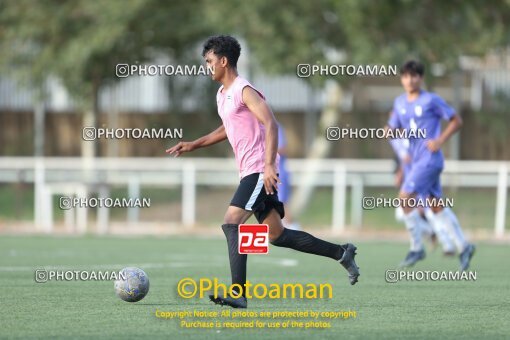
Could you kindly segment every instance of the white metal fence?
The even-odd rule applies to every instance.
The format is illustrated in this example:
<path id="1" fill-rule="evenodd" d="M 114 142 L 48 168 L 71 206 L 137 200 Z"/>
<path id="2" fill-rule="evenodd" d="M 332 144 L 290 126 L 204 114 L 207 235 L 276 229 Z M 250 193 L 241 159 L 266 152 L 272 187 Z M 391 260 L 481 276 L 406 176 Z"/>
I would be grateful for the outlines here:
<path id="1" fill-rule="evenodd" d="M 35 184 L 34 226 L 40 230 L 50 232 L 53 228 L 53 195 L 61 195 L 87 197 L 93 190 L 100 197 L 108 197 L 108 185 L 123 185 L 127 187 L 129 196 L 135 198 L 140 196 L 140 186 L 170 187 L 175 186 L 182 186 L 182 225 L 189 229 L 196 223 L 196 189 L 198 185 L 217 186 L 237 186 L 239 179 L 233 159 L 212 158 L 60 158 L 0 157 L 0 182 L 11 183 L 22 181 Z M 346 211 L 347 187 L 351 187 L 350 196 L 351 202 L 350 225 L 361 226 L 363 217 L 362 200 L 364 187 L 393 187 L 394 178 L 393 174 L 394 164 L 392 160 L 345 159 L 316 160 L 292 159 L 288 164 L 294 186 L 299 183 L 307 169 L 318 169 L 320 175 L 313 181 L 316 187 L 330 187 L 333 191 L 331 227 L 336 231 L 344 230 L 346 223 Z M 502 236 L 505 231 L 505 223 L 510 162 L 498 161 L 447 161 L 442 178 L 443 185 L 465 188 L 496 188 L 496 206 L 494 212 L 494 231 L 496 236 Z M 86 208 L 76 208 L 65 211 L 65 223 L 69 228 L 78 232 L 85 232 L 88 222 Z M 97 229 L 99 233 L 108 233 L 109 219 L 108 208 L 99 208 L 97 214 Z M 128 212 L 128 223 L 133 224 L 138 223 L 139 210 L 131 207 Z"/>

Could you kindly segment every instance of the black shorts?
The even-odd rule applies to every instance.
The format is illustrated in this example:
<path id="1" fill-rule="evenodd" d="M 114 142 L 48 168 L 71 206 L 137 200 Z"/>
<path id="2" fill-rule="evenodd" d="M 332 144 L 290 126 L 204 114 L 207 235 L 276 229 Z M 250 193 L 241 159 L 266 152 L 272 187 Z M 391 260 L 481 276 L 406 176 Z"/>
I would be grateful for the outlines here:
<path id="1" fill-rule="evenodd" d="M 283 203 L 279 201 L 276 189 L 273 194 L 267 194 L 264 187 L 263 173 L 253 173 L 241 179 L 240 183 L 229 205 L 238 207 L 248 211 L 252 211 L 260 224 L 267 216 L 273 208 L 278 212 L 281 218 L 285 216 Z"/>

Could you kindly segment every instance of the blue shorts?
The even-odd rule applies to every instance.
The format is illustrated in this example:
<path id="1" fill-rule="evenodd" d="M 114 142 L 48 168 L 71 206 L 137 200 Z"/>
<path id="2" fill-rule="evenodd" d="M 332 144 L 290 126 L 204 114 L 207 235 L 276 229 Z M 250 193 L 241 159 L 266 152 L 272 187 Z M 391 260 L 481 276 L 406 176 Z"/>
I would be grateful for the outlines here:
<path id="1" fill-rule="evenodd" d="M 413 165 L 410 170 L 406 175 L 400 190 L 407 193 L 415 193 L 422 197 L 434 197 L 438 198 L 442 197 L 442 191 L 440 181 L 440 176 L 443 169 L 442 167 L 431 167 L 427 166 Z"/>
<path id="2" fill-rule="evenodd" d="M 407 163 L 402 165 L 402 172 L 403 178 L 406 178 L 410 172 L 411 170 L 411 163 Z"/>

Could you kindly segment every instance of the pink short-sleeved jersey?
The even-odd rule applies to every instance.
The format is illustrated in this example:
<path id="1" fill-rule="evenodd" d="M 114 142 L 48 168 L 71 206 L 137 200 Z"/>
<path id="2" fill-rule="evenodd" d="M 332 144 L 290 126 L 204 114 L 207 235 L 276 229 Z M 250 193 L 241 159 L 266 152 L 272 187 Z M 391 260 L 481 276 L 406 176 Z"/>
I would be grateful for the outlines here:
<path id="1" fill-rule="evenodd" d="M 261 97 L 265 99 L 264 95 L 256 89 L 246 80 L 238 76 L 227 90 L 223 91 L 223 86 L 220 87 L 217 93 L 217 100 L 218 112 L 223 122 L 228 139 L 233 149 L 241 178 L 254 173 L 263 173 L 265 165 L 265 129 L 263 124 L 259 122 L 255 116 L 248 108 L 242 99 L 242 92 L 245 86 L 249 86 L 255 90 Z M 279 155 L 277 154 L 275 163 L 276 169 L 278 169 Z"/>

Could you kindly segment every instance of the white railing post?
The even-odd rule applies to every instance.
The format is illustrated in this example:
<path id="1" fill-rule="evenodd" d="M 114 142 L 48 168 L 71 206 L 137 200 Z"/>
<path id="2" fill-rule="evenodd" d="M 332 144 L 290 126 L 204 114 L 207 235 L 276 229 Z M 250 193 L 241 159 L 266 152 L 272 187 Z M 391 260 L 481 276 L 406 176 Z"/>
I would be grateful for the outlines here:
<path id="1" fill-rule="evenodd" d="M 52 233 L 54 225 L 53 210 L 53 194 L 52 190 L 49 185 L 43 184 L 41 191 L 42 202 L 41 202 L 40 206 L 43 210 L 42 217 L 42 226 L 41 230 L 42 230 L 46 233 Z"/>
<path id="2" fill-rule="evenodd" d="M 44 230 L 44 193 L 45 174 L 44 163 L 44 159 L 41 157 L 35 157 L 34 182 L 34 197 L 35 195 L 34 204 L 34 225 L 37 230 Z"/>
<path id="3" fill-rule="evenodd" d="M 109 209 L 106 207 L 102 206 L 98 208 L 97 213 L 96 219 L 97 231 L 98 234 L 104 234 L 108 233 L 109 225 Z M 109 195 L 109 191 L 106 185 L 100 185 L 98 192 L 98 196 L 101 198 L 107 198 Z"/>
<path id="4" fill-rule="evenodd" d="M 495 227 L 495 235 L 498 237 L 502 237 L 505 232 L 505 221 L 507 197 L 508 185 L 508 169 L 506 164 L 501 164 L 499 168 L 498 176 L 497 199 L 496 204 Z"/>
<path id="5" fill-rule="evenodd" d="M 195 176 L 196 170 L 194 163 L 190 162 L 187 162 L 183 165 L 182 172 L 182 222 L 187 228 L 191 228 L 195 223 L 195 208 L 196 180 Z"/>
<path id="6" fill-rule="evenodd" d="M 357 175 L 352 177 L 351 208 L 351 225 L 360 228 L 362 225 L 362 219 L 363 211 L 362 207 L 363 191 L 363 180 L 361 176 Z"/>
<path id="7" fill-rule="evenodd" d="M 129 198 L 133 199 L 137 199 L 140 198 L 140 180 L 138 176 L 134 176 L 129 179 L 128 188 L 128 194 Z M 139 220 L 139 211 L 140 213 L 139 207 L 132 207 L 127 210 L 128 219 L 128 224 L 131 226 L 135 225 Z"/>
<path id="8" fill-rule="evenodd" d="M 345 207 L 346 185 L 346 169 L 344 163 L 340 163 L 335 165 L 333 177 L 334 177 L 333 190 L 333 201 L 332 224 L 332 228 L 334 232 L 342 232 L 345 228 Z"/>
<path id="9" fill-rule="evenodd" d="M 86 207 L 79 206 L 74 208 L 76 211 L 76 230 L 78 234 L 83 234 L 87 231 L 88 221 L 87 222 L 88 208 Z M 76 197 L 83 199 L 88 199 L 88 191 L 85 183 L 84 185 L 79 185 L 76 189 Z"/>

